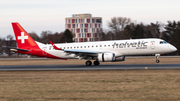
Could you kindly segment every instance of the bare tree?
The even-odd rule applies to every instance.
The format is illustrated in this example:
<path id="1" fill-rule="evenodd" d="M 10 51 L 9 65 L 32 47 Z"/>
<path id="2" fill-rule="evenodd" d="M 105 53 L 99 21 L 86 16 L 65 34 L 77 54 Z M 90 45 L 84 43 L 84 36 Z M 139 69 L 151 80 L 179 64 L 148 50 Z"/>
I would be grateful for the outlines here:
<path id="1" fill-rule="evenodd" d="M 112 21 L 108 22 L 108 26 L 113 32 L 117 33 L 123 30 L 124 30 L 125 26 L 131 23 L 131 19 L 130 18 L 122 17 L 115 17 L 111 18 L 111 20 Z"/>
<path id="2" fill-rule="evenodd" d="M 121 38 L 122 36 L 122 32 L 126 26 L 130 24 L 131 23 L 131 19 L 130 18 L 122 17 L 115 17 L 111 18 L 110 22 L 108 22 L 108 26 L 115 35 L 117 39 Z"/>

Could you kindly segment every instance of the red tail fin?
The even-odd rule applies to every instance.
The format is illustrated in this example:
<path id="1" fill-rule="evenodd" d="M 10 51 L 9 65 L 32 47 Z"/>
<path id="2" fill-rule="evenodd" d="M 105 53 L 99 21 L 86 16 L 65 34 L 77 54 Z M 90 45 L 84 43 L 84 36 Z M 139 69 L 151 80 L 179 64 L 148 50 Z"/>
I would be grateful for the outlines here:
<path id="1" fill-rule="evenodd" d="M 30 48 L 38 45 L 36 43 L 30 36 L 23 28 L 19 23 L 15 22 L 13 23 L 12 24 L 12 25 L 16 39 L 17 44 L 18 48 L 19 48 L 25 49 Z"/>

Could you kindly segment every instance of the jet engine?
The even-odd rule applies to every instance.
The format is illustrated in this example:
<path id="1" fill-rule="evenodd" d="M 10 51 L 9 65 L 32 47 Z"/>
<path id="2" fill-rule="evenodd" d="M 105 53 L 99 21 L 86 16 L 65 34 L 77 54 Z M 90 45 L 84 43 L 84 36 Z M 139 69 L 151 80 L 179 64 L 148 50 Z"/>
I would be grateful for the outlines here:
<path id="1" fill-rule="evenodd" d="M 97 57 L 100 62 L 112 62 L 121 61 L 125 61 L 126 57 L 125 59 L 125 56 L 123 56 L 115 57 L 115 54 L 113 53 L 102 53 L 97 56 L 99 57 Z"/>
<path id="2" fill-rule="evenodd" d="M 111 62 L 115 61 L 115 54 L 113 53 L 102 53 L 98 55 L 98 60 L 101 62 Z"/>

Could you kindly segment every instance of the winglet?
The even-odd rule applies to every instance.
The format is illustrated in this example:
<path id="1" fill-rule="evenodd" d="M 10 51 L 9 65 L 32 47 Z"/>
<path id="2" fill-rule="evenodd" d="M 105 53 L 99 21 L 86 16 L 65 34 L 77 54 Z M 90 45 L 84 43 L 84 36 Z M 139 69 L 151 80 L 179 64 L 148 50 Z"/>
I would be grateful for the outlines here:
<path id="1" fill-rule="evenodd" d="M 64 50 L 60 48 L 59 48 L 56 46 L 50 41 L 49 41 L 52 45 L 55 50 Z"/>

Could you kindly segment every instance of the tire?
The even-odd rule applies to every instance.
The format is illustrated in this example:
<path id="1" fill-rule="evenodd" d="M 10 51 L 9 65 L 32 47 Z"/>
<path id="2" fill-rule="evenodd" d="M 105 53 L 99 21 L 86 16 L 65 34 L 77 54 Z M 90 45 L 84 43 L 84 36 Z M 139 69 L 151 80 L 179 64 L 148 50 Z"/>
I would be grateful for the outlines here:
<path id="1" fill-rule="evenodd" d="M 161 61 L 157 60 L 156 59 L 156 63 L 159 63 Z"/>
<path id="2" fill-rule="evenodd" d="M 94 61 L 94 65 L 96 65 L 96 66 L 100 64 L 100 62 L 98 61 Z"/>
<path id="3" fill-rule="evenodd" d="M 86 61 L 86 66 L 91 66 L 92 64 L 92 62 L 90 61 Z"/>

